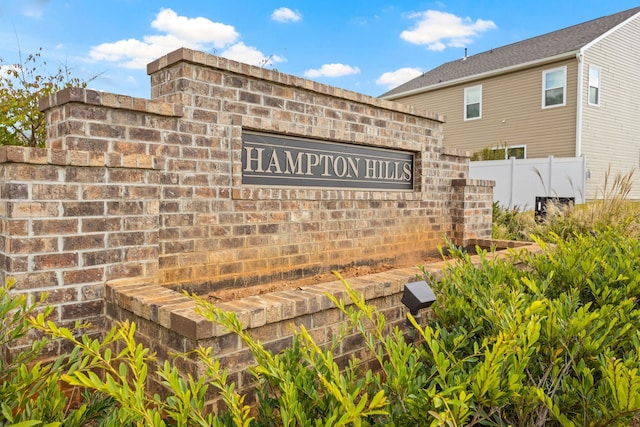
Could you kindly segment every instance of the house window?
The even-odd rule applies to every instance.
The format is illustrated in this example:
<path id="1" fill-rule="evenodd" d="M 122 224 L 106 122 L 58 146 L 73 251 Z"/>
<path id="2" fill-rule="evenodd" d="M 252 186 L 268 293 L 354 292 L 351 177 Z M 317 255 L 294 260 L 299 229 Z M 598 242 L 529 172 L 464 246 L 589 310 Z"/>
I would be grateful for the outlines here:
<path id="1" fill-rule="evenodd" d="M 508 159 L 514 157 L 517 159 L 526 159 L 526 146 L 522 145 L 523 146 L 512 146 L 496 148 L 491 149 L 492 152 L 491 157 L 493 159 Z"/>
<path id="2" fill-rule="evenodd" d="M 600 68 L 590 65 L 589 70 L 588 103 L 591 105 L 600 105 Z"/>
<path id="3" fill-rule="evenodd" d="M 464 101 L 465 105 L 464 118 L 466 120 L 477 119 L 481 118 L 482 102 L 482 85 L 470 87 L 464 89 Z"/>
<path id="4" fill-rule="evenodd" d="M 507 148 L 507 158 L 515 157 L 517 159 L 525 159 L 526 157 L 526 146 L 512 146 Z"/>
<path id="5" fill-rule="evenodd" d="M 566 67 L 543 71 L 543 97 L 542 104 L 543 108 L 559 106 L 565 105 L 566 77 Z"/>

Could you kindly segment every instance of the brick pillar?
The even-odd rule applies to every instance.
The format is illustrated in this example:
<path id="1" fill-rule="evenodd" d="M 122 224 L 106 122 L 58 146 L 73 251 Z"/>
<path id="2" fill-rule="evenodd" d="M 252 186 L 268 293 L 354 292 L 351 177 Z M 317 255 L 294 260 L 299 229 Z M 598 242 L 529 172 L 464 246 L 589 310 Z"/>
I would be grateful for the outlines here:
<path id="1" fill-rule="evenodd" d="M 55 306 L 53 320 L 62 325 L 69 325 L 77 321 L 90 322 L 98 329 L 104 314 L 104 282 L 115 278 L 144 276 L 156 277 L 158 269 L 159 188 L 150 156 L 140 155 L 123 156 L 114 154 L 18 147 L 0 147 L 0 226 L 0 280 L 15 279 L 15 292 L 29 294 L 32 300 L 38 300 L 42 294 L 48 294 L 47 303 Z"/>
<path id="2" fill-rule="evenodd" d="M 453 191 L 451 204 L 452 224 L 452 238 L 454 243 L 459 246 L 466 246 L 478 240 L 491 239 L 492 229 L 492 215 L 493 193 L 494 181 L 486 180 L 465 179 L 452 179 L 452 187 Z"/>

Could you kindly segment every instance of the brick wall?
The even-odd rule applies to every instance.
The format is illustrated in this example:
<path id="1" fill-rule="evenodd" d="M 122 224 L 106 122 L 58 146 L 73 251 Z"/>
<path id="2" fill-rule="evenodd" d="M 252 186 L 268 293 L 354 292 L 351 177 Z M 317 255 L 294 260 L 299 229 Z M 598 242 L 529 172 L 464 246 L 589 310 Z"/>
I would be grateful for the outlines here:
<path id="1" fill-rule="evenodd" d="M 210 323 L 196 313 L 194 301 L 177 292 L 141 281 L 129 280 L 110 281 L 106 291 L 107 313 L 114 319 L 136 322 L 138 339 L 156 353 L 160 361 L 173 360 L 181 371 L 197 378 L 205 374 L 206 367 L 194 357 L 176 360 L 170 355 L 202 347 L 211 347 L 223 366 L 228 369 L 228 382 L 234 382 L 241 393 L 248 393 L 247 404 L 252 402 L 253 377 L 246 369 L 256 363 L 247 347 L 236 335 L 231 334 L 222 327 Z M 293 291 L 283 291 L 245 298 L 237 301 L 215 304 L 223 309 L 235 311 L 239 319 L 255 340 L 259 340 L 267 350 L 277 352 L 291 344 L 294 329 L 303 324 L 319 346 L 330 345 L 333 337 L 337 336 L 345 318 L 326 295 L 329 294 L 350 304 L 342 282 L 334 281 L 322 285 L 306 286 Z M 385 316 L 387 332 L 404 325 L 405 314 L 401 307 L 400 300 L 404 284 L 414 280 L 419 271 L 417 266 L 350 280 L 350 286 L 365 295 L 368 303 L 378 308 Z M 356 356 L 365 363 L 371 363 L 371 356 L 366 354 L 359 334 L 352 332 L 347 334 L 341 345 L 335 351 L 335 358 L 338 363 L 345 363 L 348 358 Z M 155 377 L 150 384 L 151 392 L 164 393 L 163 388 Z M 433 265 L 431 270 L 437 278 L 441 272 L 441 266 Z M 219 401 L 212 395 L 211 404 L 216 405 Z"/>
<path id="2" fill-rule="evenodd" d="M 172 234 L 195 251 L 193 256 L 203 260 L 215 261 L 199 267 L 181 262 L 182 252 L 175 253 L 168 244 L 161 252 L 162 283 L 180 283 L 190 289 L 191 282 L 201 289 L 205 282 L 212 290 L 217 286 L 249 286 L 273 279 L 285 279 L 300 275 L 309 275 L 355 263 L 373 264 L 383 262 L 418 262 L 453 230 L 450 201 L 453 190 L 451 179 L 467 177 L 468 161 L 466 153 L 447 151 L 442 146 L 442 116 L 330 87 L 306 80 L 196 52 L 183 49 L 149 64 L 153 99 L 182 103 L 184 114 L 181 123 L 191 129 L 206 127 L 213 170 L 225 172 L 217 185 L 230 189 L 223 203 L 217 202 L 210 213 L 204 213 L 189 199 L 181 199 L 166 205 L 160 216 L 190 215 L 198 223 L 202 217 L 208 224 L 187 236 L 182 226 Z M 412 151 L 416 153 L 416 192 L 397 192 L 286 188 L 260 188 L 243 186 L 240 157 L 243 129 Z"/>
<path id="3" fill-rule="evenodd" d="M 16 291 L 33 295 L 48 292 L 59 322 L 90 320 L 99 326 L 104 314 L 104 284 L 117 279 L 141 280 L 146 284 L 204 293 L 230 287 L 245 287 L 318 273 L 351 265 L 374 265 L 385 262 L 415 266 L 448 236 L 461 244 L 490 236 L 491 182 L 468 181 L 468 154 L 442 147 L 442 121 L 440 115 L 186 49 L 180 49 L 150 64 L 152 100 L 81 89 L 66 89 L 42 100 L 41 107 L 47 114 L 47 149 L 4 147 L 0 149 L 0 224 L 0 275 L 17 279 Z M 415 191 L 377 191 L 342 189 L 249 186 L 242 183 L 241 148 L 245 130 L 414 152 Z"/>
<path id="4" fill-rule="evenodd" d="M 93 321 L 95 328 L 100 328 L 104 309 L 103 288 L 106 281 L 117 278 L 156 275 L 158 270 L 158 228 L 159 190 L 155 182 L 158 177 L 147 156 L 133 156 L 127 157 L 97 153 L 17 147 L 0 147 L 0 174 L 2 178 L 0 210 L 1 231 L 0 238 L 0 280 L 15 279 L 14 291 L 28 293 L 33 301 L 48 293 L 48 303 L 56 307 L 52 319 L 63 325 L 72 325 L 76 320 Z M 53 343 L 49 351 L 58 353 L 57 343 Z"/>

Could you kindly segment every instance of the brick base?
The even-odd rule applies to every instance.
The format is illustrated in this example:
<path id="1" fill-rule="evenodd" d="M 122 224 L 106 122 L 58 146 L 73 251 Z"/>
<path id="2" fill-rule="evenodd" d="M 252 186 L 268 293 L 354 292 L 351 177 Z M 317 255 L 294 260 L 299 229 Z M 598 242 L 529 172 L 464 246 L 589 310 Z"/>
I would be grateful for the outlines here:
<path id="1" fill-rule="evenodd" d="M 186 352 L 201 347 L 211 347 L 229 373 L 229 381 L 235 383 L 241 393 L 250 393 L 253 388 L 252 377 L 246 370 L 255 363 L 249 351 L 239 338 L 195 313 L 195 301 L 182 294 L 158 285 L 135 279 L 123 279 L 107 283 L 106 298 L 108 317 L 113 320 L 136 322 L 139 340 L 157 354 L 160 363 L 170 358 L 170 354 Z M 343 314 L 337 309 L 327 295 L 331 295 L 350 304 L 344 285 L 337 279 L 336 281 L 250 297 L 234 301 L 214 304 L 219 308 L 236 313 L 238 318 L 254 339 L 259 340 L 265 348 L 276 353 L 291 344 L 295 328 L 303 324 L 319 346 L 328 345 L 345 321 Z M 401 302 L 404 285 L 415 280 L 422 273 L 419 267 L 395 270 L 349 279 L 349 285 L 365 297 L 366 302 L 384 315 L 389 333 L 396 327 L 404 331 L 407 310 Z M 374 361 L 357 333 L 344 340 L 334 355 L 338 362 L 357 355 L 365 367 Z M 504 247 L 517 247 L 529 251 L 540 251 L 537 245 L 518 242 L 496 241 L 474 241 L 470 244 L 499 249 L 488 254 L 486 258 L 510 256 Z M 195 359 L 181 360 L 177 365 L 182 372 L 198 377 L 204 373 L 204 366 Z M 436 282 L 441 278 L 447 261 L 425 264 L 424 268 Z M 156 381 L 152 391 L 162 391 L 160 384 Z M 213 398 L 210 403 L 215 408 L 217 399 Z M 473 256 L 474 261 L 479 264 L 479 256 Z"/>

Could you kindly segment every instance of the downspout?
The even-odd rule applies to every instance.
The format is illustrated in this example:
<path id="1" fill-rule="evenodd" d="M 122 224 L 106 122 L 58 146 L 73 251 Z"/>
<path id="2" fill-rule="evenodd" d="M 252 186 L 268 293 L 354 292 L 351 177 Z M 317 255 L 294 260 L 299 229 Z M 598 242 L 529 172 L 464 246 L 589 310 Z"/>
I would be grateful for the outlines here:
<path id="1" fill-rule="evenodd" d="M 583 58 L 583 49 L 581 49 L 576 53 L 576 58 L 578 62 L 577 91 L 576 123 L 575 157 L 579 157 L 582 155 L 581 150 L 582 124 L 583 96 L 584 65 Z"/>

